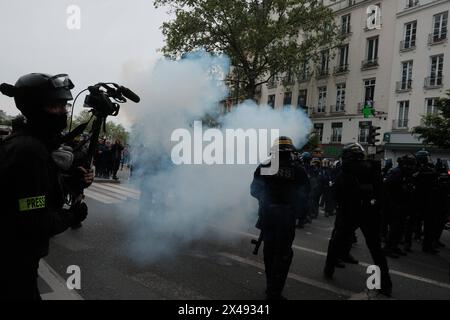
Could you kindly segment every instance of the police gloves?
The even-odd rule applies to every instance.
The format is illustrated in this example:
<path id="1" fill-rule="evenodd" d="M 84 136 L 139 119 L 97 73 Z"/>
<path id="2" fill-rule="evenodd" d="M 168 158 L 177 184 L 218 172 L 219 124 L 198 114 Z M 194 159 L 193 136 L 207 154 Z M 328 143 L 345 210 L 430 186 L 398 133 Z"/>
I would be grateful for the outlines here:
<path id="1" fill-rule="evenodd" d="M 70 208 L 70 210 L 73 214 L 74 218 L 74 225 L 76 225 L 80 223 L 86 219 L 88 212 L 88 208 L 86 204 L 82 202 L 74 205 Z"/>

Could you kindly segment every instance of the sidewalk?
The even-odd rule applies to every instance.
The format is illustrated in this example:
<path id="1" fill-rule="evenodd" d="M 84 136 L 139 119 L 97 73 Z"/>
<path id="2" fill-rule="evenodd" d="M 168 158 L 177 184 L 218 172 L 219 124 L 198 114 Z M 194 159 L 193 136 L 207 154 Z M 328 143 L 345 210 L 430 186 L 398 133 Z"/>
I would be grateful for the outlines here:
<path id="1" fill-rule="evenodd" d="M 118 184 L 123 183 L 127 183 L 129 179 L 130 171 L 125 165 L 121 171 L 119 168 L 119 171 L 117 173 L 118 180 L 101 178 L 97 177 L 94 178 L 94 182 L 99 183 L 116 183 Z"/>

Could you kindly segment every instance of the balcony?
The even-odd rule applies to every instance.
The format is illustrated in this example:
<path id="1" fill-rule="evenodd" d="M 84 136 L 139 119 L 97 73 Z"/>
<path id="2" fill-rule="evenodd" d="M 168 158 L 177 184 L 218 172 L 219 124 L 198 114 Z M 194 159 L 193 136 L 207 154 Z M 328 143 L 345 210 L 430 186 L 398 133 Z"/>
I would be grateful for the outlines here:
<path id="1" fill-rule="evenodd" d="M 345 104 L 341 104 L 337 105 L 331 105 L 330 108 L 330 114 L 345 114 Z"/>
<path id="2" fill-rule="evenodd" d="M 311 80 L 311 74 L 310 72 L 307 72 L 299 74 L 297 79 L 299 83 L 303 82 L 307 82 Z"/>
<path id="3" fill-rule="evenodd" d="M 428 45 L 434 45 L 442 43 L 447 41 L 447 32 L 442 31 L 441 35 L 433 33 L 431 34 L 429 34 L 428 41 Z"/>
<path id="4" fill-rule="evenodd" d="M 362 63 L 361 69 L 364 70 L 373 69 L 378 68 L 379 64 L 378 63 L 378 58 L 374 58 L 374 59 L 363 60 Z"/>
<path id="5" fill-rule="evenodd" d="M 295 79 L 294 77 L 290 75 L 291 76 L 286 76 L 282 78 L 281 79 L 281 83 L 286 86 L 290 86 L 295 84 Z"/>
<path id="6" fill-rule="evenodd" d="M 429 77 L 425 78 L 424 84 L 424 88 L 427 89 L 433 89 L 442 88 L 443 86 L 443 76 L 439 76 L 435 77 Z"/>
<path id="7" fill-rule="evenodd" d="M 329 69 L 327 68 L 323 68 L 325 69 L 317 69 L 316 78 L 321 79 L 321 78 L 325 78 L 329 76 Z"/>
<path id="8" fill-rule="evenodd" d="M 349 65 L 347 64 L 343 65 L 339 65 L 334 67 L 334 71 L 333 74 L 335 75 L 344 74 L 349 72 Z"/>
<path id="9" fill-rule="evenodd" d="M 321 117 L 326 115 L 326 106 L 319 106 L 311 108 L 311 117 Z"/>
<path id="10" fill-rule="evenodd" d="M 351 25 L 342 25 L 341 27 L 340 34 L 341 36 L 346 37 L 350 36 L 352 33 L 351 29 Z"/>
<path id="11" fill-rule="evenodd" d="M 408 119 L 395 119 L 397 120 L 393 120 L 392 126 L 392 130 L 408 131 L 409 127 L 408 126 Z"/>
<path id="12" fill-rule="evenodd" d="M 410 79 L 402 81 L 400 81 L 396 82 L 396 92 L 399 93 L 404 92 L 408 92 L 412 90 L 412 80 Z"/>
<path id="13" fill-rule="evenodd" d="M 408 41 L 402 40 L 400 43 L 400 52 L 404 52 L 409 51 L 416 49 L 416 45 L 415 40 L 412 40 Z"/>
<path id="14" fill-rule="evenodd" d="M 278 84 L 278 79 L 279 78 L 275 77 L 273 78 L 267 82 L 267 88 L 270 89 L 276 88 Z"/>

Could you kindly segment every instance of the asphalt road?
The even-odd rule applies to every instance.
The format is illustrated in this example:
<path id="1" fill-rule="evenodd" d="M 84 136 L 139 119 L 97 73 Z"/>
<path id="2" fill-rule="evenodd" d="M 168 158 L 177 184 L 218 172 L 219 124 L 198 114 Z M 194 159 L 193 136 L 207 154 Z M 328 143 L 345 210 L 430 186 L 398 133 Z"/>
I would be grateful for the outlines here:
<path id="1" fill-rule="evenodd" d="M 253 255 L 250 240 L 257 237 L 258 231 L 250 225 L 231 229 L 209 223 L 203 237 L 192 242 L 177 245 L 175 250 L 165 255 L 158 255 L 151 260 L 145 259 L 147 248 L 151 251 L 160 246 L 158 240 L 144 242 L 143 247 L 136 251 L 132 245 L 138 240 L 130 238 L 130 232 L 139 222 L 138 205 L 139 192 L 132 186 L 124 184 L 103 184 L 95 183 L 85 195 L 91 213 L 81 229 L 68 231 L 54 238 L 51 242 L 50 254 L 41 269 L 41 290 L 44 299 L 184 299 L 222 300 L 226 299 L 255 300 L 264 298 L 265 281 L 262 249 L 259 256 Z M 284 294 L 289 299 L 366 299 L 374 297 L 366 292 L 367 266 L 371 264 L 371 259 L 360 233 L 358 243 L 352 250 L 352 254 L 360 261 L 360 265 L 347 265 L 345 269 L 337 269 L 334 280 L 329 282 L 323 279 L 322 272 L 334 218 L 326 218 L 322 215 L 305 229 L 297 230 L 294 246 L 294 257 Z M 389 259 L 394 288 L 393 299 L 450 299 L 450 277 L 449 273 L 450 249 L 450 232 L 446 231 L 443 238 L 447 246 L 438 256 L 423 254 L 418 243 L 414 244 L 412 253 L 399 259 Z M 67 273 L 67 268 L 72 265 L 79 266 L 81 273 L 81 289 L 68 292 L 65 282 L 71 274 Z"/>

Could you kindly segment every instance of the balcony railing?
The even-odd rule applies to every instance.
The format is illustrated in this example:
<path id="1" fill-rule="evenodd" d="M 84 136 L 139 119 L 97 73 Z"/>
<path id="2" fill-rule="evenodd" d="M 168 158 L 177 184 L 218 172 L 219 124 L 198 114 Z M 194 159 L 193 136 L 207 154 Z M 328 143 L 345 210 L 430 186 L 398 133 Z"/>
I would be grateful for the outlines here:
<path id="1" fill-rule="evenodd" d="M 439 76 L 435 77 L 429 77 L 425 78 L 424 84 L 424 88 L 430 89 L 437 88 L 441 88 L 443 85 L 443 76 Z"/>
<path id="2" fill-rule="evenodd" d="M 294 85 L 295 83 L 295 78 L 292 76 L 286 76 L 282 78 L 281 79 L 281 83 L 285 85 Z"/>
<path id="3" fill-rule="evenodd" d="M 332 72 L 336 75 L 339 74 L 348 73 L 349 71 L 349 65 L 347 64 L 343 65 L 339 65 L 334 67 L 334 72 Z"/>
<path id="4" fill-rule="evenodd" d="M 336 105 L 331 105 L 330 108 L 330 113 L 336 114 L 337 113 L 345 113 L 345 104 L 340 104 Z"/>
<path id="5" fill-rule="evenodd" d="M 373 58 L 375 59 L 371 59 L 363 60 L 362 63 L 361 69 L 370 69 L 377 68 L 379 66 L 378 62 L 378 58 Z"/>
<path id="6" fill-rule="evenodd" d="M 341 36 L 348 36 L 352 34 L 351 27 L 351 25 L 342 25 L 340 30 Z"/>
<path id="7" fill-rule="evenodd" d="M 276 76 L 275 78 L 268 81 L 267 84 L 267 88 L 269 89 L 273 89 L 273 88 L 277 87 L 278 83 L 278 79 Z"/>
<path id="8" fill-rule="evenodd" d="M 411 91 L 412 87 L 412 80 L 408 79 L 409 80 L 405 80 L 396 82 L 396 92 L 406 92 Z"/>
<path id="9" fill-rule="evenodd" d="M 305 72 L 307 73 L 302 73 L 298 75 L 298 82 L 306 82 L 310 80 L 311 78 L 311 73 L 309 72 Z"/>
<path id="10" fill-rule="evenodd" d="M 392 125 L 392 130 L 408 130 L 408 119 L 394 119 Z"/>
<path id="11" fill-rule="evenodd" d="M 433 33 L 431 34 L 429 34 L 428 40 L 428 44 L 431 45 L 438 44 L 446 41 L 447 39 L 447 32 L 442 32 L 441 35 Z"/>
<path id="12" fill-rule="evenodd" d="M 311 116 L 322 116 L 326 115 L 326 106 L 319 106 L 311 108 Z"/>
<path id="13" fill-rule="evenodd" d="M 406 51 L 413 50 L 416 48 L 416 44 L 415 40 L 411 40 L 409 41 L 402 40 L 400 43 L 400 51 L 402 52 Z"/>
<path id="14" fill-rule="evenodd" d="M 316 77 L 318 78 L 322 78 L 330 76 L 329 75 L 329 69 L 327 68 L 325 69 L 317 69 Z"/>

